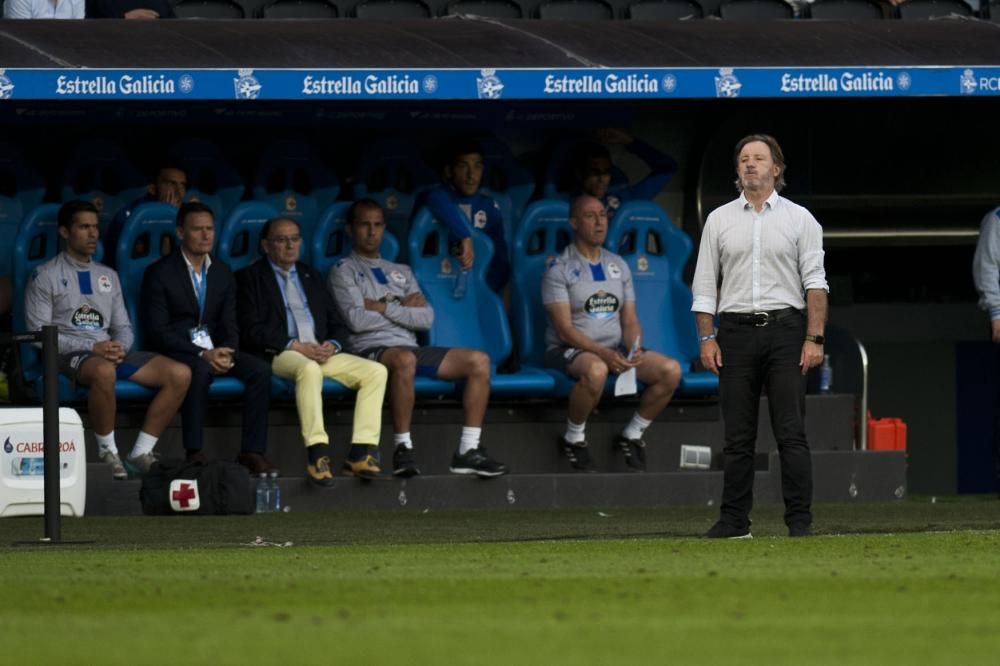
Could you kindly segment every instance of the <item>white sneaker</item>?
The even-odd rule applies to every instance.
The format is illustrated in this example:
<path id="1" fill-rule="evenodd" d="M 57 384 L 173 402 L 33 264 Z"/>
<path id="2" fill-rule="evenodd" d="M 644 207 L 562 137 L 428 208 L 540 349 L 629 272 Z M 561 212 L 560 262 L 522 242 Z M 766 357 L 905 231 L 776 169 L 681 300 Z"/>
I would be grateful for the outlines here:
<path id="1" fill-rule="evenodd" d="M 125 463 L 127 470 L 134 476 L 142 476 L 149 472 L 149 470 L 153 463 L 158 462 L 158 455 L 153 451 L 139 456 L 132 457 L 128 457 Z"/>
<path id="2" fill-rule="evenodd" d="M 106 450 L 99 453 L 99 460 L 104 463 L 110 465 L 113 478 L 117 480 L 123 480 L 128 478 L 128 474 L 122 461 L 117 453 L 110 450 Z"/>

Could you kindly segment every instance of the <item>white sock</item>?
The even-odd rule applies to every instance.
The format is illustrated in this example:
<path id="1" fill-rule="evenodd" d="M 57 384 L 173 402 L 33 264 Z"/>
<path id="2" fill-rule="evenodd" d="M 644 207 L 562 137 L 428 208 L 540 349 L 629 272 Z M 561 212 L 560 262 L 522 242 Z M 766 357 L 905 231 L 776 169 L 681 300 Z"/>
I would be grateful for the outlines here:
<path id="1" fill-rule="evenodd" d="M 473 449 L 478 448 L 480 441 L 482 427 L 463 427 L 460 442 L 459 452 L 461 456 Z"/>
<path id="2" fill-rule="evenodd" d="M 158 440 L 159 439 L 143 431 L 140 431 L 129 457 L 131 460 L 145 454 L 152 452 Z"/>
<path id="3" fill-rule="evenodd" d="M 586 422 L 578 425 L 567 418 L 567 427 L 564 437 L 566 441 L 574 444 L 578 444 L 585 441 L 585 432 Z"/>
<path id="4" fill-rule="evenodd" d="M 635 412 L 631 420 L 622 433 L 626 439 L 635 440 L 640 440 L 646 428 L 651 424 L 651 420 L 645 419 Z"/>
<path id="5" fill-rule="evenodd" d="M 118 452 L 114 432 L 113 429 L 110 433 L 103 435 L 95 433 L 98 449 L 98 453 L 102 454 L 107 451 L 117 454 Z"/>
<path id="6" fill-rule="evenodd" d="M 411 438 L 410 432 L 406 432 L 404 433 L 398 433 L 394 434 L 394 445 L 397 446 L 402 445 L 408 449 L 413 449 L 413 444 Z"/>

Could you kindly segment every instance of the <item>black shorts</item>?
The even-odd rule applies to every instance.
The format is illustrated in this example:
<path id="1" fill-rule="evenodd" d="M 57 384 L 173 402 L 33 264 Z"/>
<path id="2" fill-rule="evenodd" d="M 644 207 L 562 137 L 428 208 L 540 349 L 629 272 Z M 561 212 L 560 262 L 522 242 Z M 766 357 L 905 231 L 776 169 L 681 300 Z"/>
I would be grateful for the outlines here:
<path id="1" fill-rule="evenodd" d="M 558 346 L 547 349 L 544 355 L 544 363 L 546 368 L 558 370 L 568 375 L 569 373 L 569 367 L 578 356 L 587 350 L 565 346 Z M 613 349 L 624 356 L 628 356 L 628 351 L 620 346 Z"/>
<path id="2" fill-rule="evenodd" d="M 96 356 L 93 351 L 78 351 L 58 355 L 58 364 L 59 372 L 70 378 L 73 382 L 77 383 L 80 369 L 85 361 Z M 130 351 L 116 369 L 117 380 L 126 380 L 157 355 L 151 352 Z"/>
<path id="3" fill-rule="evenodd" d="M 364 358 L 375 361 L 381 361 L 381 357 L 386 350 L 393 349 L 398 349 L 410 351 L 416 356 L 416 375 L 436 379 L 438 375 L 438 369 L 445 356 L 452 349 L 447 347 L 436 347 L 432 346 L 424 347 L 398 346 L 392 347 L 384 346 L 370 348 L 362 351 L 358 355 Z"/>

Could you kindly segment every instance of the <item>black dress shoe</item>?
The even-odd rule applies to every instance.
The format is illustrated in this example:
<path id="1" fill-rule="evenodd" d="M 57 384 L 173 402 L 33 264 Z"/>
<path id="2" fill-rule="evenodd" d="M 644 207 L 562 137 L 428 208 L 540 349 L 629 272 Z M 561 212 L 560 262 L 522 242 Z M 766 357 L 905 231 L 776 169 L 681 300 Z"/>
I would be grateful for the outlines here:
<path id="1" fill-rule="evenodd" d="M 711 539 L 753 539 L 749 526 L 741 528 L 736 527 L 718 520 L 705 534 L 705 537 Z"/>
<path id="2" fill-rule="evenodd" d="M 811 524 L 805 523 L 796 523 L 788 526 L 788 533 L 789 537 L 807 537 L 813 535 L 812 527 Z"/>
<path id="3" fill-rule="evenodd" d="M 247 468 L 252 475 L 266 474 L 278 471 L 276 467 L 262 454 L 254 452 L 245 452 L 239 454 L 236 461 Z"/>

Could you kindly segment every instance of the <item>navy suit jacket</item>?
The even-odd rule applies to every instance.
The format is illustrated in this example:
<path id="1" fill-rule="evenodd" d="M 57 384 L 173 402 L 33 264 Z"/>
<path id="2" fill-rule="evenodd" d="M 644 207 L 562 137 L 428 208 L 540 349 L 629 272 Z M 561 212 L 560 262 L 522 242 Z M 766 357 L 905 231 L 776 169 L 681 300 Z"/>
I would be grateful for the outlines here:
<path id="1" fill-rule="evenodd" d="M 173 356 L 196 356 L 202 349 L 191 341 L 191 330 L 200 324 L 206 327 L 215 347 L 229 347 L 235 350 L 239 348 L 239 335 L 236 312 L 236 282 L 228 265 L 213 257 L 208 272 L 204 313 L 200 315 L 198 301 L 186 262 L 179 249 L 150 265 L 145 271 L 141 292 L 140 316 L 145 345 L 150 350 Z"/>
<path id="2" fill-rule="evenodd" d="M 263 257 L 236 273 L 238 286 L 237 307 L 242 349 L 269 360 L 286 349 L 291 339 L 288 332 L 286 308 L 277 278 L 268 258 Z M 306 302 L 314 321 L 316 339 L 321 341 L 334 339 L 340 326 L 339 314 L 322 276 L 313 268 L 303 262 L 296 262 L 296 270 L 306 296 Z"/>

